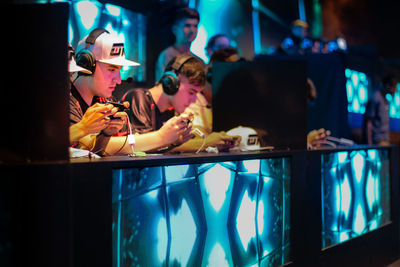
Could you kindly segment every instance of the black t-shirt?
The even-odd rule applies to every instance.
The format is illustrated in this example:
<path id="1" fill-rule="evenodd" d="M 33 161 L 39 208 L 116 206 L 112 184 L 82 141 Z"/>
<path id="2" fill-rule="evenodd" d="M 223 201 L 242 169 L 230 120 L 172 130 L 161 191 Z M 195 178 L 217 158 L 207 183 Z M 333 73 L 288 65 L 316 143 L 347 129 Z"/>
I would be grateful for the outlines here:
<path id="1" fill-rule="evenodd" d="M 130 101 L 130 107 L 129 111 L 130 121 L 134 132 L 139 133 L 144 133 L 153 131 L 157 130 L 161 128 L 165 122 L 174 116 L 174 110 L 168 110 L 164 112 L 160 112 L 152 97 L 150 92 L 146 89 L 142 88 L 138 88 L 128 91 L 124 97 L 124 101 Z"/>
<path id="2" fill-rule="evenodd" d="M 73 84 L 71 86 L 70 96 L 69 113 L 70 121 L 70 125 L 72 125 L 79 122 L 82 118 L 89 106 L 87 104 L 83 99 Z"/>
<path id="3" fill-rule="evenodd" d="M 76 124 L 81 121 L 83 116 L 89 107 L 73 84 L 71 84 L 69 107 L 69 113 L 70 125 Z M 91 150 L 95 153 L 102 154 L 108 143 L 110 137 L 106 137 L 100 134 L 96 136 L 96 144 Z M 92 101 L 92 105 L 97 102 L 101 102 L 99 103 L 105 102 L 103 98 L 99 97 L 94 97 Z M 78 143 L 74 143 L 73 146 L 78 146 Z"/>

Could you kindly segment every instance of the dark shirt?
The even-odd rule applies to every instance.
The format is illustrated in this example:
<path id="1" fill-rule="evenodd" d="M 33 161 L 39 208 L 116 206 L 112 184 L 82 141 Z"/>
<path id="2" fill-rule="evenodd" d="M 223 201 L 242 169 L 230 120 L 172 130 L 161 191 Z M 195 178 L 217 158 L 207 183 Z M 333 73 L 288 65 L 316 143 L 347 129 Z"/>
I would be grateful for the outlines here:
<path id="1" fill-rule="evenodd" d="M 168 110 L 164 112 L 160 112 L 151 94 L 147 89 L 141 88 L 136 88 L 128 91 L 124 98 L 124 101 L 130 101 L 130 108 L 128 113 L 130 117 L 131 124 L 134 132 L 139 133 L 144 133 L 154 131 L 160 129 L 164 123 L 174 116 L 174 110 Z"/>
<path id="2" fill-rule="evenodd" d="M 366 123 L 369 119 L 372 123 L 372 142 L 377 145 L 381 141 L 389 141 L 389 120 L 390 122 L 389 113 L 389 104 L 384 92 L 381 90 L 379 90 L 374 93 L 373 97 L 369 100 L 367 104 L 366 109 L 364 116 L 364 123 L 363 127 L 364 132 L 366 131 Z M 363 133 L 365 139 L 367 133 Z"/>
<path id="3" fill-rule="evenodd" d="M 70 121 L 70 125 L 77 123 L 81 120 L 84 114 L 88 108 L 89 107 L 85 101 L 83 99 L 73 84 L 71 85 L 70 98 L 70 102 L 69 109 L 70 107 L 69 113 Z"/>
<path id="4" fill-rule="evenodd" d="M 81 121 L 83 116 L 89 107 L 82 97 L 79 92 L 73 84 L 71 84 L 70 97 L 69 111 L 70 125 L 76 124 Z M 95 153 L 102 154 L 107 146 L 110 137 L 106 137 L 99 133 L 96 137 L 96 143 L 95 147 L 91 150 Z M 104 99 L 100 97 L 94 97 L 92 101 L 92 105 L 97 102 L 104 103 Z M 73 144 L 73 146 L 77 146 L 79 144 Z"/>

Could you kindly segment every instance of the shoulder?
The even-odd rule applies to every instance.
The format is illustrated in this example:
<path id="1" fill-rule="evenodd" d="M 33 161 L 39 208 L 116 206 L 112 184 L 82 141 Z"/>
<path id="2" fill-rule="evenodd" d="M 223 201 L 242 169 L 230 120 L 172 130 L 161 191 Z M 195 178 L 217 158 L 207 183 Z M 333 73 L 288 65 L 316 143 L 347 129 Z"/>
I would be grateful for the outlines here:
<path id="1" fill-rule="evenodd" d="M 136 88 L 128 91 L 124 97 L 124 100 L 129 101 L 131 106 L 132 110 L 148 110 L 150 107 L 152 103 L 152 99 L 148 89 L 142 88 Z"/>
<path id="2" fill-rule="evenodd" d="M 71 94 L 70 93 L 69 107 L 69 111 L 70 123 L 73 124 L 77 123 L 82 119 L 83 113 L 82 108 L 81 108 L 78 100 Z"/>

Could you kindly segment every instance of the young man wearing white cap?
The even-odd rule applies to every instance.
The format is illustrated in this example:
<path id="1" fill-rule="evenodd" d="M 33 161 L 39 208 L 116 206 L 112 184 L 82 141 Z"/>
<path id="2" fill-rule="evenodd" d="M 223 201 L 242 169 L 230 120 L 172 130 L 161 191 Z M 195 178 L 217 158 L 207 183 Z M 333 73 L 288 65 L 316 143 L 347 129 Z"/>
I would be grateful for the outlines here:
<path id="1" fill-rule="evenodd" d="M 106 122 L 106 118 L 111 114 L 112 115 L 117 112 L 117 108 L 115 108 L 111 105 L 105 105 L 97 103 L 88 108 L 84 114 L 80 118 L 79 122 L 72 124 L 69 128 L 69 134 L 70 144 L 73 146 L 77 145 L 80 139 L 85 136 L 90 134 L 94 134 L 99 132 L 107 126 Z M 72 77 L 74 73 L 80 72 L 88 74 L 92 74 L 92 72 L 84 68 L 77 65 L 75 59 L 75 52 L 71 44 L 68 44 L 69 70 L 71 81 L 72 83 Z M 71 99 L 74 99 L 72 95 L 71 94 Z"/>
<path id="2" fill-rule="evenodd" d="M 120 38 L 103 29 L 95 29 L 78 44 L 78 52 L 76 56 L 76 61 L 79 66 L 93 73 L 89 75 L 80 71 L 74 80 L 71 88 L 70 111 L 70 120 L 72 124 L 77 123 L 83 118 L 83 115 L 96 100 L 104 98 L 110 98 L 117 84 L 121 83 L 120 69 L 124 66 L 138 66 L 138 63 L 125 59 L 124 41 Z M 148 151 L 175 142 L 179 139 L 185 140 L 190 138 L 190 127 L 180 124 L 181 119 L 177 117 L 172 118 L 158 131 L 130 138 L 123 136 L 113 136 L 124 126 L 126 113 L 124 112 L 114 112 L 112 105 L 107 105 L 111 110 L 104 112 L 106 116 L 100 120 L 106 127 L 96 136 L 87 135 L 79 139 L 79 142 L 82 147 L 87 148 L 96 153 L 107 155 L 115 154 L 119 152 L 126 153 L 131 153 L 133 145 L 135 146 L 135 151 Z M 110 115 L 122 119 L 110 119 Z"/>

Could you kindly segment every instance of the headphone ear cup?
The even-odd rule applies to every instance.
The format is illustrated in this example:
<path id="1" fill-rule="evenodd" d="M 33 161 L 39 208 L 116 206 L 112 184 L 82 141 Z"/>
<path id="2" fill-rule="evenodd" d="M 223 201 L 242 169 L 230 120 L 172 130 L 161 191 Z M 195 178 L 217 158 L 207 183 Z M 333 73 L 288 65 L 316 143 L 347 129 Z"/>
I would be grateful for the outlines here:
<path id="1" fill-rule="evenodd" d="M 76 54 L 76 64 L 92 72 L 93 75 L 96 65 L 96 61 L 95 57 L 91 51 L 84 49 L 83 49 Z M 80 72 L 80 75 L 89 76 L 92 74 L 87 74 L 82 72 Z"/>
<path id="2" fill-rule="evenodd" d="M 175 73 L 171 71 L 168 71 L 164 73 L 161 79 L 161 82 L 163 90 L 167 95 L 175 95 L 179 89 L 180 82 Z"/>

